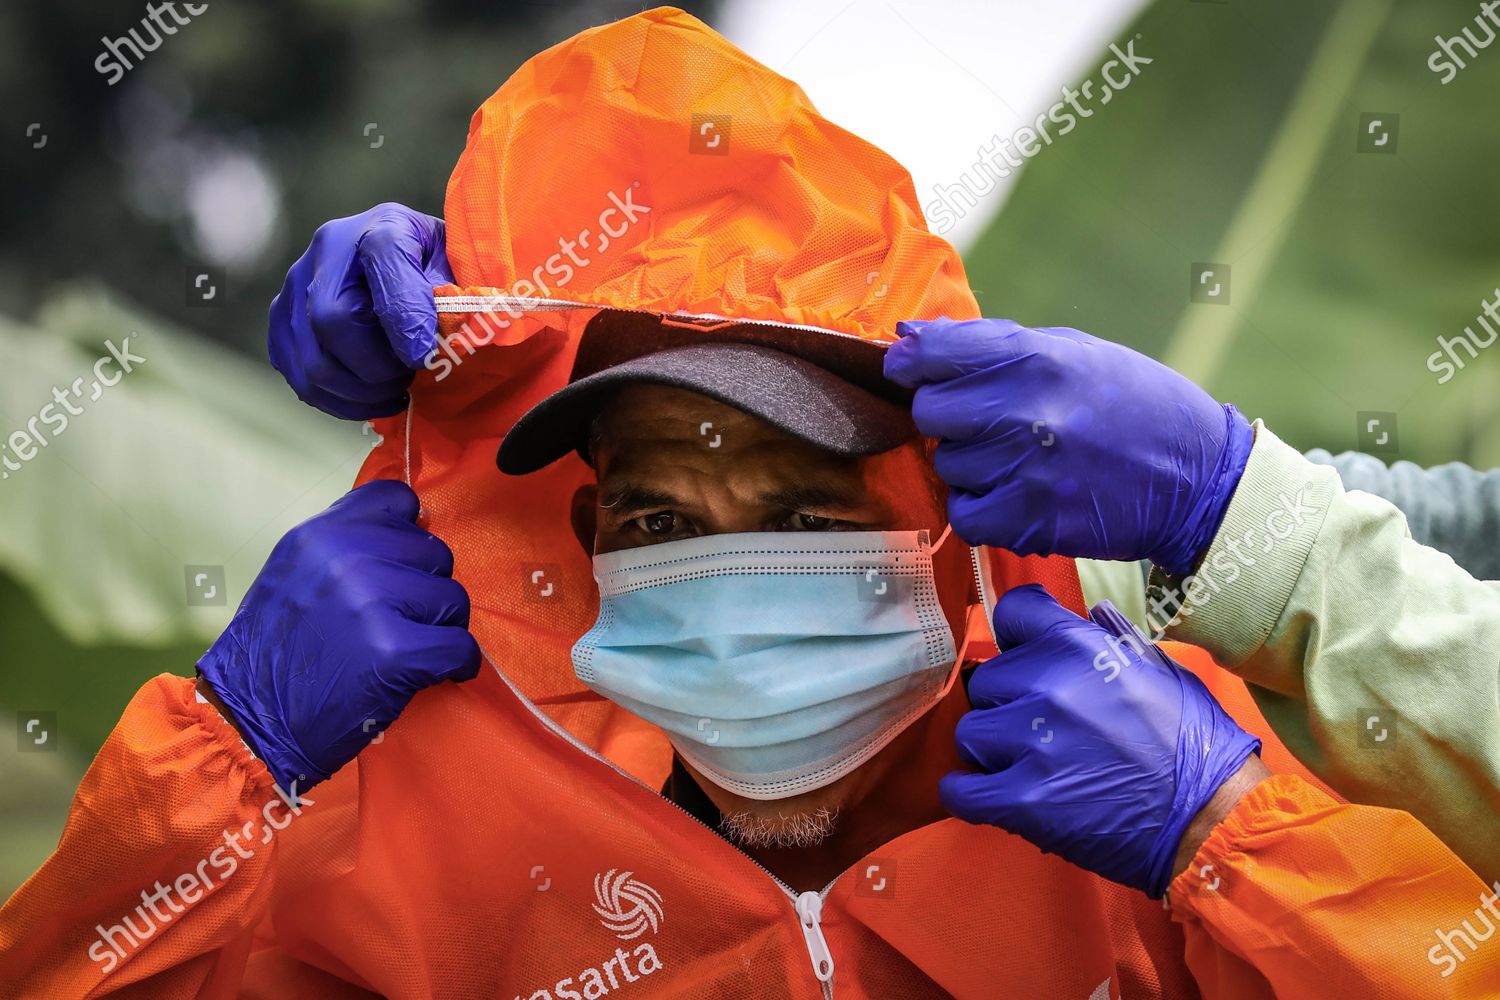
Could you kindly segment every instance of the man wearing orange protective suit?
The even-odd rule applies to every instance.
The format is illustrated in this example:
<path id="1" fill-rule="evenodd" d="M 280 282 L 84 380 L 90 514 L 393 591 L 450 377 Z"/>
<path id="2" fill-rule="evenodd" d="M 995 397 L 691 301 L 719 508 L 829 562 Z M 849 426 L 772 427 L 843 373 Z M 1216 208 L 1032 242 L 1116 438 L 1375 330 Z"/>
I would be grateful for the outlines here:
<path id="1" fill-rule="evenodd" d="M 1104 613 L 1087 622 L 1072 561 L 967 548 L 944 530 L 943 486 L 880 369 L 898 321 L 978 317 L 958 256 L 924 227 L 909 178 L 890 158 L 822 119 L 798 90 L 683 13 L 663 8 L 585 33 L 531 60 L 478 111 L 447 195 L 447 253 L 457 281 L 437 289 L 445 346 L 411 384 L 409 406 L 376 424 L 384 436 L 349 496 L 284 540 L 196 681 L 163 675 L 141 689 L 85 779 L 58 851 L 0 912 L 0 995 L 202 997 L 1079 997 L 1489 996 L 1500 979 L 1500 957 L 1477 946 L 1447 968 L 1431 958 L 1487 887 L 1406 813 L 1339 803 L 1284 751 L 1236 681 L 1191 647 L 1164 647 L 1203 682 L 1182 678 Z M 1194 762 L 1218 761 L 1213 775 L 1184 773 L 1182 745 L 1154 761 L 1166 790 L 1196 788 L 1190 809 L 1149 814 L 1150 863 L 1131 854 L 1140 830 L 1082 830 L 1084 843 L 1035 846 L 1019 833 L 945 816 L 938 779 L 1004 773 L 978 732 L 955 747 L 961 717 L 1041 659 L 1038 680 L 1077 695 L 1022 733 L 1035 747 L 1111 744 L 1115 725 L 1154 718 L 1150 695 L 1170 676 L 1200 721 L 1174 710 L 1171 735 L 1203 736 Z M 860 613 L 856 629 L 778 636 L 805 641 L 876 634 L 905 668 L 872 690 L 838 645 L 796 663 L 762 662 L 767 634 L 620 632 L 669 619 L 668 608 L 630 601 L 664 586 L 767 576 L 800 595 L 808 579 L 849 583 L 827 616 Z M 698 717 L 638 682 L 664 663 L 742 663 L 788 684 L 846 668 L 853 681 L 833 702 L 876 689 L 837 729 L 811 710 L 769 757 L 744 712 L 765 690 L 731 691 Z M 784 593 L 694 589 L 726 624 L 784 602 Z M 1118 654 L 1118 672 L 1053 657 L 1057 638 Z M 984 661 L 990 604 L 1003 654 Z M 1030 801 L 1029 817 L 1080 804 Z M 269 670 L 291 649 L 298 669 Z M 335 718 L 338 738 L 310 737 Z"/>

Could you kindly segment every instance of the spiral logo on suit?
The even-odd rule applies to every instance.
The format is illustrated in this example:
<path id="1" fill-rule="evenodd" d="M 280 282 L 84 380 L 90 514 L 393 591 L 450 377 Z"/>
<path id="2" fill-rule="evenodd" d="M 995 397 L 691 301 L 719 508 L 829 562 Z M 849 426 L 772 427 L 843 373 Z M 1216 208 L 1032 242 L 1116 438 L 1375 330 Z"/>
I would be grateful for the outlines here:
<path id="1" fill-rule="evenodd" d="M 612 869 L 595 875 L 594 886 L 596 901 L 593 907 L 604 927 L 614 933 L 622 940 L 632 940 L 650 931 L 654 934 L 664 919 L 661 897 L 657 891 L 645 883 L 633 878 L 634 871 Z"/>

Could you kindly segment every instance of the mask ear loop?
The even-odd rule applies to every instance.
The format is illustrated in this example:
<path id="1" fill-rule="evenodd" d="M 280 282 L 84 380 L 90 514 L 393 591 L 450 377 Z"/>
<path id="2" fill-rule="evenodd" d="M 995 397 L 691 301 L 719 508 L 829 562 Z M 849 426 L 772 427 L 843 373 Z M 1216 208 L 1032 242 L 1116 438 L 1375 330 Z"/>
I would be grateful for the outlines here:
<path id="1" fill-rule="evenodd" d="M 987 574 L 985 570 L 985 558 L 981 550 L 985 547 L 970 545 L 972 571 L 979 597 L 979 606 L 983 607 L 987 626 L 998 649 L 998 638 L 994 633 L 993 615 L 994 609 L 993 587 L 987 584 Z M 962 664 L 973 635 L 973 629 L 967 612 L 975 605 L 969 605 L 966 609 L 964 637 L 957 651 L 957 665 Z M 945 527 L 937 542 L 932 547 L 931 551 L 934 555 L 954 532 L 951 520 Z"/>
<path id="2" fill-rule="evenodd" d="M 962 640 L 957 644 L 953 671 L 947 686 L 944 690 L 945 695 L 965 661 L 965 656 L 973 634 L 969 611 L 973 605 L 966 605 L 964 619 L 964 634 Z M 953 527 L 951 520 L 945 527 L 935 544 L 931 546 L 930 555 L 935 555 L 953 534 Z M 979 563 L 975 560 L 976 584 L 978 581 L 977 572 Z"/>

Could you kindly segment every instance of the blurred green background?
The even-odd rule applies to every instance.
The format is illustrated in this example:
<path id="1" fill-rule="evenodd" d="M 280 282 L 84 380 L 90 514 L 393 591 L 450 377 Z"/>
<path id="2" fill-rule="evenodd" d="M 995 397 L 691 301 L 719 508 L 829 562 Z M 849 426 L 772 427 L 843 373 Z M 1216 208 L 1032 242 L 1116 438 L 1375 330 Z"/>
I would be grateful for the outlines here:
<path id="1" fill-rule="evenodd" d="M 0 487 L 0 897 L 18 885 L 56 844 L 72 789 L 133 691 L 153 673 L 187 672 L 247 588 L 276 537 L 345 491 L 373 439 L 299 404 L 264 360 L 264 311 L 318 223 L 391 199 L 436 214 L 471 111 L 526 56 L 582 28 L 640 10 L 638 3 L 512 3 L 469 0 L 288 0 L 215 4 L 113 88 L 92 67 L 102 39 L 139 25 L 143 7 L 91 0 L 66 7 L 34 1 L 0 7 L 0 94 L 4 95 L 5 212 L 0 217 L 0 434 L 9 435 L 124 337 L 147 360 Z M 1384 459 L 1500 465 L 1500 345 L 1440 385 L 1425 363 L 1440 337 L 1459 336 L 1500 284 L 1499 124 L 1500 51 L 1482 52 L 1446 86 L 1427 64 L 1435 36 L 1475 30 L 1476 3 L 1309 0 L 1255 3 L 1159 0 L 1118 35 L 1154 59 L 1129 88 L 1027 164 L 998 212 L 963 249 L 986 314 L 1091 330 L 1159 356 L 1303 448 L 1354 449 L 1359 412 L 1395 414 L 1398 437 Z M 894 4 L 933 41 L 964 30 L 963 5 Z M 1227 276 L 1227 305 L 1191 301 L 1189 284 L 1204 262 Z M 1362 124 L 1370 115 L 1390 124 L 1392 151 L 1361 151 Z M 40 748 L 15 728 L 18 718 L 52 712 L 56 729 Z M 194 605 L 192 567 L 223 567 L 213 600 Z M 785 30 L 813 37 L 833 22 L 823 15 L 790 21 Z M 190 276 L 213 267 L 215 297 L 204 303 Z M 713 23 L 723 3 L 688 7 Z"/>

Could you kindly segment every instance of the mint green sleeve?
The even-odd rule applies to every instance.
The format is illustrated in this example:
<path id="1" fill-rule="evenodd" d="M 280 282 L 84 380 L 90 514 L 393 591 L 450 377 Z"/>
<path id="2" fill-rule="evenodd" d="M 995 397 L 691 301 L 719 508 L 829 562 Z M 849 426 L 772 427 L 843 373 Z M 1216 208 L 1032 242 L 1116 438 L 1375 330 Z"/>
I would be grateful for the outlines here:
<path id="1" fill-rule="evenodd" d="M 1372 494 L 1345 491 L 1334 469 L 1314 465 L 1258 422 L 1256 444 L 1220 529 L 1193 576 L 1173 580 L 1154 569 L 1146 595 L 1152 617 L 1171 621 L 1165 637 L 1203 647 L 1245 681 L 1278 737 L 1318 776 L 1353 801 L 1407 810 L 1427 826 L 1487 881 L 1500 877 L 1500 584 L 1477 581 L 1446 555 L 1411 540 L 1401 511 Z"/>
<path id="2" fill-rule="evenodd" d="M 1086 606 L 1090 607 L 1107 598 L 1135 626 L 1150 634 L 1152 627 L 1147 612 L 1146 593 L 1150 563 L 1076 559 L 1075 564 L 1079 575 L 1081 588 Z"/>

